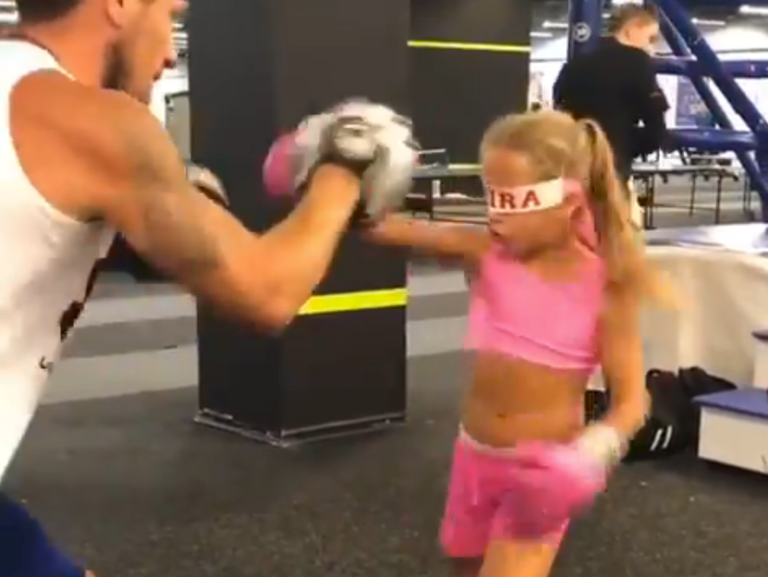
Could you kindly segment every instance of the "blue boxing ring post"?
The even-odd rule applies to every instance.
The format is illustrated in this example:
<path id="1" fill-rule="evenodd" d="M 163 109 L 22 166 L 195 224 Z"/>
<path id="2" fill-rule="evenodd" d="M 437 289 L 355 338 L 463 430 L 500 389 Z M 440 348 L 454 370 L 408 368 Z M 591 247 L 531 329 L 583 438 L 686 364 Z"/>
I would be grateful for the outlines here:
<path id="1" fill-rule="evenodd" d="M 581 53 L 592 49 L 599 40 L 602 32 L 602 0 L 571 0 L 569 7 L 568 52 L 569 59 Z"/>
<path id="2" fill-rule="evenodd" d="M 656 59 L 657 72 L 688 77 L 720 129 L 716 130 L 684 130 L 672 131 L 675 144 L 682 147 L 692 147 L 707 151 L 734 151 L 751 183 L 760 198 L 762 221 L 768 221 L 768 124 L 734 78 L 768 78 L 768 63 L 757 61 L 741 61 L 721 62 L 693 23 L 689 13 L 677 0 L 646 0 L 658 8 L 661 16 L 662 32 L 674 56 Z M 569 12 L 569 58 L 591 49 L 601 35 L 603 0 L 571 0 Z M 710 78 L 733 109 L 745 122 L 750 132 L 735 131 L 732 124 L 712 93 L 705 78 Z"/>

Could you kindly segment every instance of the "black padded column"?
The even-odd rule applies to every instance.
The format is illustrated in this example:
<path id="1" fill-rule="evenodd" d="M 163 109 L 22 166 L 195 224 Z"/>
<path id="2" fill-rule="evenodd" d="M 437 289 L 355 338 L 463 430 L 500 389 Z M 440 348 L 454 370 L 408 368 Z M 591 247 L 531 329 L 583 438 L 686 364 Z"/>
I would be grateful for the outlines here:
<path id="1" fill-rule="evenodd" d="M 407 78 L 409 9 L 407 0 L 260 0 L 194 0 L 189 17 L 192 158 L 219 173 L 230 194 L 232 210 L 251 230 L 266 230 L 286 213 L 264 194 L 260 178 L 261 164 L 271 142 L 280 132 L 295 125 L 308 111 L 317 111 L 349 96 L 363 96 L 404 109 L 408 96 Z M 368 244 L 351 233 L 345 240 L 329 274 L 297 320 L 280 337 L 264 335 L 251 328 L 233 325 L 201 306 L 198 315 L 200 387 L 198 420 L 278 444 L 380 427 L 405 418 L 405 255 L 401 252 Z"/>
<path id="2" fill-rule="evenodd" d="M 529 77 L 530 33 L 532 0 L 411 0 L 410 59 L 410 90 L 412 102 L 412 112 L 421 142 L 427 148 L 446 148 L 452 163 L 476 163 L 479 143 L 484 130 L 495 117 L 510 112 L 520 112 L 526 108 Z"/>

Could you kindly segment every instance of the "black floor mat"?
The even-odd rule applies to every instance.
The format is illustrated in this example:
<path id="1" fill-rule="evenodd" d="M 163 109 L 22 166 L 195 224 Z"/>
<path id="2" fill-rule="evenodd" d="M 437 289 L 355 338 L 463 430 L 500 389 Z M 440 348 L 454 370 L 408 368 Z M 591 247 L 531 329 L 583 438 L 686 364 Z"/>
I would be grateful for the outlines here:
<path id="1" fill-rule="evenodd" d="M 410 422 L 407 427 L 376 435 L 316 444 L 285 452 L 191 424 L 196 401 L 194 389 L 43 407 L 5 485 L 9 492 L 22 499 L 46 522 L 55 538 L 89 563 L 103 577 L 313 577 L 317 576 L 412 577 L 446 574 L 435 543 L 452 443 L 456 430 L 456 406 L 464 372 L 459 353 L 410 361 Z M 574 524 L 554 573 L 560 577 L 710 577 L 763 577 L 768 568 L 768 482 L 766 478 L 709 466 L 687 457 L 664 463 L 631 465 L 622 469 L 590 515 Z"/>

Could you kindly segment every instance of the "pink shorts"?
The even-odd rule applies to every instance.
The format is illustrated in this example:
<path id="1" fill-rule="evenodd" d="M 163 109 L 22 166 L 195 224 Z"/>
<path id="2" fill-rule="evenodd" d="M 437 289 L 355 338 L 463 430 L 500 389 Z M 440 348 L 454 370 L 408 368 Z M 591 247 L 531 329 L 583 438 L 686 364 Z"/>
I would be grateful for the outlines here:
<path id="1" fill-rule="evenodd" d="M 518 538 L 514 529 L 515 509 L 506 497 L 509 493 L 509 481 L 517 472 L 514 464 L 510 459 L 510 449 L 497 449 L 481 445 L 470 438 L 462 431 L 455 443 L 453 460 L 445 512 L 440 531 L 440 541 L 445 554 L 452 558 L 468 558 L 483 557 L 491 540 L 496 539 L 514 540 Z M 559 544 L 569 524 L 565 524 L 546 540 Z"/>

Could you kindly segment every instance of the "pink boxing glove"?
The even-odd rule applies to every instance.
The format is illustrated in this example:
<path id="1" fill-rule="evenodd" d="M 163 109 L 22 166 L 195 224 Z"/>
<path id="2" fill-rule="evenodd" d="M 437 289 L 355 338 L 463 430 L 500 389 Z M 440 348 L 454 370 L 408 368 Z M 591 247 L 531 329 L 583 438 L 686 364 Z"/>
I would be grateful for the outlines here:
<path id="1" fill-rule="evenodd" d="M 295 188 L 295 170 L 294 166 L 295 142 L 295 136 L 292 132 L 283 135 L 276 140 L 271 147 L 263 166 L 263 179 L 267 192 L 272 196 L 282 197 L 293 195 Z"/>
<path id="2" fill-rule="evenodd" d="M 596 495 L 604 490 L 609 470 L 620 458 L 622 445 L 621 438 L 612 428 L 601 425 L 589 426 L 578 440 L 571 444 L 536 442 L 522 443 L 514 452 L 515 473 L 507 503 L 511 512 L 508 523 L 515 525 L 506 528 L 512 534 L 531 539 L 539 539 L 557 531 L 571 518 L 580 513 L 591 505 Z"/>
<path id="3" fill-rule="evenodd" d="M 360 204 L 352 219 L 356 224 L 376 221 L 401 204 L 410 189 L 418 155 L 418 145 L 414 140 L 412 122 L 387 106 L 361 99 L 342 102 L 325 112 L 307 117 L 289 134 L 283 135 L 272 145 L 263 166 L 263 178 L 266 190 L 270 196 L 291 197 L 308 185 L 316 169 L 325 163 L 345 169 L 359 179 Z"/>

